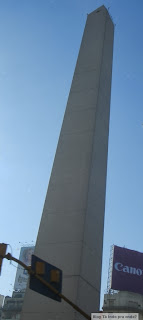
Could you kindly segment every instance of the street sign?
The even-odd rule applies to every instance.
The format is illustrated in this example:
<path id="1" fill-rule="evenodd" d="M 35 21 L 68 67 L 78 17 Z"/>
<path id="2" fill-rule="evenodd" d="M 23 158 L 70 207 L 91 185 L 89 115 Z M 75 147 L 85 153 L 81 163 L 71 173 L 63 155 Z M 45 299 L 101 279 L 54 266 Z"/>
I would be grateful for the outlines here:
<path id="1" fill-rule="evenodd" d="M 32 255 L 31 265 L 31 269 L 44 280 L 46 281 L 60 293 L 61 293 L 62 289 L 62 271 L 56 267 L 46 262 L 38 257 L 34 255 Z M 41 283 L 39 279 L 35 278 L 35 276 L 30 274 L 30 281 L 29 285 L 30 289 L 48 297 L 54 300 L 61 302 L 61 298 L 42 283 Z"/>

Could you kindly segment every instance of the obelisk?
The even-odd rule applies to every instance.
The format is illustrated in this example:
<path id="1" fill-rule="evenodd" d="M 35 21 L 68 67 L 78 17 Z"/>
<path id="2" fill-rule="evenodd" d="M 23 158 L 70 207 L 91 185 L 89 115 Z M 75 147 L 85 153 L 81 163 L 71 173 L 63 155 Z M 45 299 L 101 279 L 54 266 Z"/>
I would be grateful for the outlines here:
<path id="1" fill-rule="evenodd" d="M 99 310 L 101 275 L 104 219 L 107 163 L 111 85 L 114 25 L 106 8 L 102 6 L 87 16 L 87 20 L 76 65 L 68 100 L 57 148 L 39 230 L 35 251 L 35 255 L 63 270 L 63 288 L 62 293 L 75 303 L 88 314 Z M 73 320 L 83 318 L 74 309 L 65 302 L 56 302 L 29 289 L 27 289 L 24 302 L 21 320 Z"/>

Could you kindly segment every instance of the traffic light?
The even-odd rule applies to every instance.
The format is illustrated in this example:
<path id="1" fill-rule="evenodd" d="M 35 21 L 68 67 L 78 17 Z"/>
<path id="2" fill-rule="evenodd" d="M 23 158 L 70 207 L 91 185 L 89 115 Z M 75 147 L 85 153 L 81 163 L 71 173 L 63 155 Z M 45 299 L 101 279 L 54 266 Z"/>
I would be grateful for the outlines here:
<path id="1" fill-rule="evenodd" d="M 43 262 L 37 261 L 35 267 L 36 273 L 39 275 L 44 275 L 45 273 L 45 262 Z"/>
<path id="2" fill-rule="evenodd" d="M 44 280 L 60 293 L 62 292 L 62 270 L 50 264 L 45 261 L 34 255 L 32 255 L 31 268 L 33 272 L 40 276 L 40 278 Z M 61 302 L 61 297 L 49 288 L 38 279 L 32 274 L 30 274 L 30 279 L 29 286 L 31 290 L 33 290 L 54 300 Z"/>
<path id="3" fill-rule="evenodd" d="M 3 256 L 5 256 L 7 247 L 7 244 L 1 243 L 0 244 L 0 273 L 1 275 L 1 270 L 2 266 Z"/>

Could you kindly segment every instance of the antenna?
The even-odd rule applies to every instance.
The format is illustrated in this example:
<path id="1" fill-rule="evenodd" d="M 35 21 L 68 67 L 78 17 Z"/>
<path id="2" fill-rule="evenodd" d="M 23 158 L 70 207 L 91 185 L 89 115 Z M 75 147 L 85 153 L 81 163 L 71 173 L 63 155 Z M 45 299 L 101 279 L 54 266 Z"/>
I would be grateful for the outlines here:
<path id="1" fill-rule="evenodd" d="M 117 290 L 111 289 L 112 279 L 112 275 L 113 263 L 114 249 L 114 245 L 111 245 L 110 253 L 109 264 L 108 274 L 107 287 L 107 294 L 112 294 L 120 292 Z"/>
<path id="2" fill-rule="evenodd" d="M 111 287 L 112 275 L 113 261 L 114 246 L 115 245 L 111 245 L 110 253 L 109 264 L 108 274 L 107 287 L 107 293 L 111 293 L 111 289 L 112 291 Z"/>

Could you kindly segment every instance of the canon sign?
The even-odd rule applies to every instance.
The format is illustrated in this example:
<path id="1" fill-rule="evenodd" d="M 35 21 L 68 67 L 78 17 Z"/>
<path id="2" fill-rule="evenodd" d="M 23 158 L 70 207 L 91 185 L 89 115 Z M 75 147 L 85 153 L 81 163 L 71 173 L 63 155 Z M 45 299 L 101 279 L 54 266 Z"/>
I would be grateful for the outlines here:
<path id="1" fill-rule="evenodd" d="M 143 294 L 143 253 L 116 246 L 114 246 L 113 264 L 112 277 L 111 288 L 117 290 L 126 291 L 130 291 L 138 293 Z"/>
<path id="2" fill-rule="evenodd" d="M 140 276 L 143 274 L 143 270 L 139 269 L 140 268 L 136 269 L 135 267 L 125 266 L 121 263 L 120 262 L 116 262 L 114 266 L 116 270 L 122 272 L 120 271 L 124 272 Z"/>

